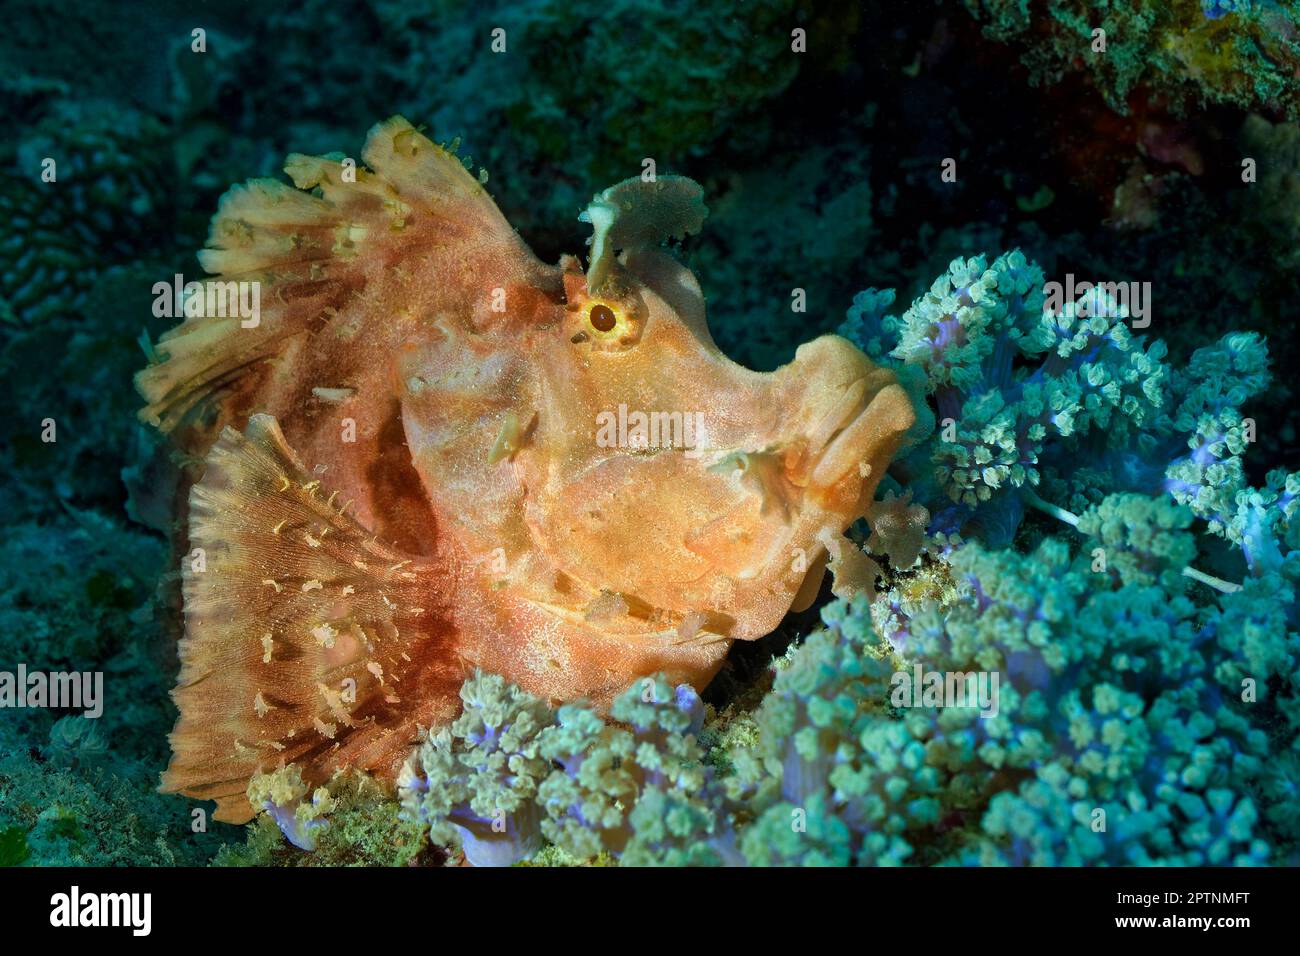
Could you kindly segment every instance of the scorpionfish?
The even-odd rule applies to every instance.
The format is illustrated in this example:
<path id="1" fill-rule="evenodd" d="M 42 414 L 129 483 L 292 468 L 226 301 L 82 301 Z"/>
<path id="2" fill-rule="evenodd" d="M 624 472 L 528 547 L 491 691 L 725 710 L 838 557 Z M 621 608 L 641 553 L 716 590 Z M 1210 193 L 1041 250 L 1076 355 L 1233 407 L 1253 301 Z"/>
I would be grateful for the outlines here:
<path id="1" fill-rule="evenodd" d="M 915 414 L 895 376 L 840 337 L 825 335 L 799 347 L 792 362 L 768 374 L 729 361 L 709 336 L 700 283 L 662 244 L 700 228 L 706 213 L 700 187 L 686 177 L 635 178 L 599 193 L 583 217 L 594 229 L 586 271 L 575 255 L 548 266 L 535 257 L 463 162 L 396 116 L 371 129 L 359 162 L 292 154 L 284 167 L 294 184 L 256 178 L 223 196 L 199 260 L 212 282 L 258 283 L 260 317 L 192 313 L 158 341 L 154 361 L 136 377 L 144 420 L 168 433 L 191 470 L 179 496 L 184 614 L 171 760 L 160 789 L 217 802 L 216 819 L 241 823 L 255 812 L 245 794 L 251 775 L 293 762 L 311 782 L 352 767 L 391 781 L 422 731 L 455 719 L 461 682 L 480 668 L 553 702 L 585 697 L 600 707 L 645 674 L 703 687 L 718 670 L 732 641 L 764 637 L 791 611 L 812 603 L 829 564 L 838 594 L 870 586 L 870 561 L 843 533 L 864 512 Z"/>

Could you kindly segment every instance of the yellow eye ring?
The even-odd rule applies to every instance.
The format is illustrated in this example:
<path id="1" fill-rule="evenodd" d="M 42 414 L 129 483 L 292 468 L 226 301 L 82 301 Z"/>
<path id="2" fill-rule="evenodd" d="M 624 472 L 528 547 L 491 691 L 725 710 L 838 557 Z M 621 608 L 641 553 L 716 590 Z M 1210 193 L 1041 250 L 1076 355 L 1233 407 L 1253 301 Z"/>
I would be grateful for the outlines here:
<path id="1" fill-rule="evenodd" d="M 590 343 L 589 347 L 597 351 L 608 352 L 624 351 L 634 346 L 640 339 L 644 324 L 643 309 L 638 301 L 630 302 L 603 298 L 586 300 L 571 306 L 573 317 L 569 326 L 569 340 L 575 344 Z"/>

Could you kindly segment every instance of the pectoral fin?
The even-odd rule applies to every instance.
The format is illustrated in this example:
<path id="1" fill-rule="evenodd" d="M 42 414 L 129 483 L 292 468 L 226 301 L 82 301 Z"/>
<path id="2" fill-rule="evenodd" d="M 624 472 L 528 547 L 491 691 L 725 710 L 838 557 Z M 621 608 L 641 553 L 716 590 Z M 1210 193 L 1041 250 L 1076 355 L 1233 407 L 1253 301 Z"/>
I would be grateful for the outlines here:
<path id="1" fill-rule="evenodd" d="M 186 632 L 179 645 L 181 672 L 172 695 L 181 713 L 170 738 L 174 752 L 160 789 L 218 801 L 217 819 L 239 823 L 252 815 L 244 792 L 252 774 L 295 761 L 309 782 L 327 778 L 337 767 L 385 768 L 400 760 L 417 725 L 453 715 L 462 673 L 453 658 L 452 632 L 441 612 L 448 582 L 444 569 L 426 560 L 416 561 L 378 543 L 304 467 L 286 443 L 274 418 L 255 414 L 243 435 L 227 427 L 208 456 L 206 473 L 190 492 L 190 550 L 184 570 Z"/>

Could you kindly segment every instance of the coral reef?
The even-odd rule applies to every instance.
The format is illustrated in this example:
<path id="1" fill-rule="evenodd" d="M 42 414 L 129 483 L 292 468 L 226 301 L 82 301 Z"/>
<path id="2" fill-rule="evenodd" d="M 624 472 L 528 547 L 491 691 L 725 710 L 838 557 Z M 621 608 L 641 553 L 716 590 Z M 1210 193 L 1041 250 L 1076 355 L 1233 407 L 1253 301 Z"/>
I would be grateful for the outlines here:
<path id="1" fill-rule="evenodd" d="M 0 196 L 0 211 L 8 226 L 0 246 L 0 322 L 35 324 L 85 307 L 87 291 L 108 268 L 136 261 L 165 245 L 169 238 L 170 158 L 162 125 L 145 113 L 108 110 L 98 104 L 58 100 L 4 161 L 8 170 Z M 84 249 L 95 249 L 94 260 L 87 263 Z"/>
<path id="2" fill-rule="evenodd" d="M 688 684 L 673 688 L 660 677 L 639 682 L 614 702 L 607 722 L 586 704 L 566 704 L 555 710 L 496 676 L 478 674 L 462 685 L 463 714 L 451 727 L 432 732 L 404 768 L 397 785 L 406 816 L 427 825 L 433 842 L 458 847 L 472 865 L 506 865 L 532 857 L 548 842 L 572 861 L 590 861 L 602 856 L 617 857 L 631 865 L 719 865 L 736 852 L 708 793 L 715 786 L 696 739 L 704 717 L 703 703 Z"/>
<path id="3" fill-rule="evenodd" d="M 430 846 L 422 825 L 404 819 L 391 794 L 367 775 L 344 773 L 313 790 L 305 784 L 297 767 L 291 765 L 250 781 L 249 800 L 266 811 L 248 826 L 244 844 L 228 843 L 219 848 L 211 863 L 225 867 L 268 866 L 312 867 L 440 865 L 446 858 Z"/>
<path id="4" fill-rule="evenodd" d="M 932 4 L 581 2 L 322 0 L 251 7 L 236 0 L 160 0 L 147 10 L 14 1 L 0 33 L 0 103 L 10 131 L 0 146 L 0 374 L 7 388 L 0 435 L 8 530 L 0 572 L 0 666 L 102 673 L 103 716 L 57 707 L 0 710 L 0 866 L 1184 865 L 1300 864 L 1299 418 L 1293 379 L 1300 226 L 1300 17 L 1295 3 L 1266 0 L 940 0 Z M 899 377 L 919 415 L 862 520 L 849 530 L 875 592 L 838 600 L 827 589 L 761 640 L 737 644 L 699 696 L 661 677 L 633 683 L 610 707 L 534 696 L 487 670 L 446 684 L 458 717 L 444 729 L 419 728 L 398 788 L 363 774 L 314 775 L 299 762 L 265 766 L 245 795 L 258 817 L 242 829 L 213 821 L 213 802 L 156 793 L 173 722 L 183 542 L 171 525 L 178 475 L 200 467 L 137 428 L 131 373 L 164 358 L 151 287 L 195 270 L 213 208 L 232 181 L 279 174 L 283 155 L 334 150 L 395 111 L 459 153 L 544 263 L 584 247 L 579 215 L 597 189 L 656 168 L 700 183 L 710 216 L 697 235 L 686 202 L 669 252 L 698 276 L 713 337 L 731 360 L 774 370 L 817 334 L 838 330 Z M 998 678 L 996 706 L 953 706 L 922 691 L 935 674 Z M 1067 277 L 1152 285 L 1152 296 L 1052 298 L 1044 283 Z"/>
<path id="5" fill-rule="evenodd" d="M 967 8 L 982 24 L 989 37 L 1022 45 L 1025 64 L 1036 81 L 1054 81 L 1070 70 L 1086 70 L 1112 106 L 1123 111 L 1132 92 L 1140 85 L 1181 105 L 1230 104 L 1248 109 L 1269 108 L 1292 118 L 1300 117 L 1300 83 L 1296 82 L 1300 58 L 1300 14 L 1291 3 L 1272 0 L 1122 0 L 1100 3 L 1089 0 L 1051 0 L 1040 8 L 1022 0 L 965 0 Z M 1104 31 L 1104 45 L 1099 46 L 1098 30 Z"/>
<path id="6" fill-rule="evenodd" d="M 1270 383 L 1267 346 L 1256 333 L 1233 333 L 1193 354 L 1186 367 L 1172 372 L 1164 362 L 1168 348 L 1131 331 L 1149 324 L 1116 298 L 1141 300 L 1141 289 L 1087 285 L 1076 301 L 1045 302 L 1043 271 L 1017 251 L 1000 255 L 990 266 L 984 257 L 957 260 L 900 318 L 883 313 L 893 301 L 893 291 L 868 290 L 857 297 L 842 331 L 869 351 L 886 352 L 899 364 L 900 380 L 933 399 L 936 427 L 897 468 L 900 479 L 935 515 L 934 532 L 971 534 L 994 546 L 1010 544 L 1027 507 L 1081 509 L 1109 492 L 1166 492 L 1206 522 L 1207 530 L 1242 545 L 1252 569 L 1275 537 L 1288 537 L 1300 475 L 1273 470 L 1259 489 L 1248 486 L 1241 455 L 1256 435 L 1256 422 L 1241 411 L 1244 403 L 1262 393 Z"/>

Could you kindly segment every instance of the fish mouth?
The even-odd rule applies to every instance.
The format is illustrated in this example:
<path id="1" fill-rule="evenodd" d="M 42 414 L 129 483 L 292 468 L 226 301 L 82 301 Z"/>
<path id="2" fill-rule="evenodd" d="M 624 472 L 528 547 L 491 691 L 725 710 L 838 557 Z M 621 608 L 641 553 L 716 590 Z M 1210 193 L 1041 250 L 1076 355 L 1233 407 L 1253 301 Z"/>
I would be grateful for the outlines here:
<path id="1" fill-rule="evenodd" d="M 873 430 L 868 410 L 874 395 L 869 391 L 867 377 L 860 377 L 845 387 L 840 395 L 808 435 L 808 455 L 812 463 L 808 481 L 815 487 L 829 487 L 837 483 L 856 469 L 864 479 L 869 474 L 870 466 L 862 473 L 862 468 Z"/>
<path id="2" fill-rule="evenodd" d="M 824 413 L 807 435 L 808 451 L 811 456 L 816 457 L 867 407 L 866 395 L 867 386 L 866 377 L 859 377 L 842 387 L 840 394 Z"/>
<path id="3" fill-rule="evenodd" d="M 767 514 L 771 502 L 778 499 L 782 502 L 781 517 L 787 525 L 795 508 L 790 504 L 799 494 L 798 489 L 826 491 L 854 474 L 865 481 L 872 474 L 868 460 L 881 438 L 879 416 L 868 413 L 880 390 L 881 382 L 870 375 L 861 375 L 844 384 L 810 427 L 804 426 L 789 440 L 766 446 L 716 449 L 704 464 L 712 471 L 724 471 L 734 467 L 753 488 L 764 502 L 762 511 Z"/>
<path id="4" fill-rule="evenodd" d="M 784 484 L 776 478 L 780 475 L 795 488 L 830 488 L 856 469 L 864 479 L 871 469 L 860 470 L 870 448 L 873 431 L 871 419 L 866 413 L 877 391 L 870 388 L 868 377 L 862 376 L 849 382 L 810 428 L 793 443 L 757 448 L 735 448 L 716 451 L 707 465 L 711 470 L 722 471 L 733 465 L 760 491 L 766 513 L 772 487 Z M 800 447 L 799 455 L 787 459 L 782 448 Z M 782 509 L 783 519 L 789 523 L 789 504 Z"/>

